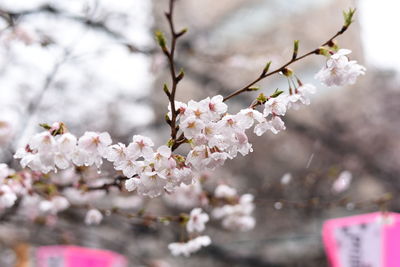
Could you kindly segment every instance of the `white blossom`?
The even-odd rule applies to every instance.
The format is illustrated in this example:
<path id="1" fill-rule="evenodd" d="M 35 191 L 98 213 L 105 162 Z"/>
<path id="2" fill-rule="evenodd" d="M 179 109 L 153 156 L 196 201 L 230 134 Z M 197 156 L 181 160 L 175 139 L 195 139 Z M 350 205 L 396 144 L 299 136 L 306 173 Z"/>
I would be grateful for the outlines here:
<path id="1" fill-rule="evenodd" d="M 321 83 L 329 87 L 334 86 L 342 86 L 352 84 L 354 84 L 356 80 L 359 75 L 365 75 L 366 68 L 360 65 L 355 61 L 348 59 L 347 55 L 351 53 L 351 51 L 347 49 L 340 49 L 339 51 L 331 56 L 326 63 L 326 64 L 314 77 L 322 82 Z"/>
<path id="2" fill-rule="evenodd" d="M 85 132 L 83 136 L 79 138 L 77 151 L 74 153 L 75 162 L 78 166 L 82 165 L 88 166 L 95 165 L 99 168 L 103 162 L 102 157 L 106 154 L 108 147 L 112 142 L 110 136 L 107 132 L 100 133 L 94 132 Z"/>
<path id="3" fill-rule="evenodd" d="M 86 213 L 85 220 L 85 224 L 90 225 L 98 225 L 102 221 L 103 217 L 102 213 L 99 210 L 95 209 L 91 209 Z"/>
<path id="4" fill-rule="evenodd" d="M 273 116 L 273 117 L 270 122 L 270 129 L 272 133 L 276 134 L 280 132 L 281 131 L 286 129 L 285 125 L 282 119 L 278 116 Z"/>
<path id="5" fill-rule="evenodd" d="M 132 143 L 128 144 L 127 151 L 130 158 L 135 159 L 140 158 L 138 157 L 143 157 L 147 159 L 152 157 L 154 152 L 152 148 L 154 145 L 153 141 L 149 138 L 145 136 L 139 135 L 134 135 L 132 139 Z"/>
<path id="6" fill-rule="evenodd" d="M 258 111 L 253 109 L 247 108 L 248 109 L 243 109 L 237 114 L 242 117 L 241 118 L 239 121 L 240 124 L 243 129 L 248 129 L 253 126 L 254 122 L 256 122 L 260 123 L 264 121 L 265 121 L 264 117 L 262 113 Z"/>
<path id="7" fill-rule="evenodd" d="M 209 221 L 209 217 L 208 214 L 204 213 L 203 212 L 201 208 L 194 208 L 190 213 L 189 221 L 187 222 L 186 227 L 186 228 L 189 233 L 194 232 L 201 232 L 205 230 L 205 224 Z"/>
<path id="8" fill-rule="evenodd" d="M 119 143 L 117 144 L 116 144 L 109 146 L 105 154 L 105 157 L 108 161 L 113 162 L 117 165 L 122 164 L 120 163 L 127 159 L 127 150 L 125 144 Z"/>
<path id="9" fill-rule="evenodd" d="M 70 205 L 69 201 L 64 197 L 62 196 L 56 196 L 48 200 L 44 200 L 40 201 L 39 206 L 40 211 L 43 213 L 57 214 L 57 213 L 62 211 L 68 208 Z"/>
<path id="10" fill-rule="evenodd" d="M 16 200 L 17 200 L 17 196 L 9 186 L 5 184 L 1 184 L 3 185 L 0 185 L 0 210 L 13 206 Z"/>
<path id="11" fill-rule="evenodd" d="M 254 228 L 255 224 L 255 219 L 251 215 L 254 209 L 254 205 L 253 201 L 254 197 L 250 194 L 243 194 L 239 199 L 238 203 L 234 205 L 226 205 L 219 207 L 214 208 L 212 212 L 212 216 L 217 219 L 222 219 L 222 226 L 227 229 L 235 231 L 248 231 Z"/>
<path id="12" fill-rule="evenodd" d="M 280 182 L 281 182 L 282 185 L 286 185 L 290 183 L 292 179 L 292 174 L 290 173 L 285 173 L 281 178 Z"/>
<path id="13" fill-rule="evenodd" d="M 192 239 L 187 242 L 180 242 L 170 243 L 168 246 L 169 250 L 170 250 L 172 255 L 177 256 L 182 255 L 187 257 L 191 254 L 201 249 L 201 247 L 205 247 L 210 245 L 211 244 L 211 240 L 209 236 L 199 236 L 193 239 Z"/>
<path id="14" fill-rule="evenodd" d="M 125 188 L 129 191 L 135 191 L 137 187 L 139 183 L 140 185 L 140 179 L 136 178 L 131 178 L 127 180 L 126 180 L 125 184 Z"/>
<path id="15" fill-rule="evenodd" d="M 340 193 L 345 191 L 349 188 L 352 178 L 352 173 L 348 171 L 342 171 L 334 182 L 332 186 L 332 190 L 336 193 Z"/>
<path id="16" fill-rule="evenodd" d="M 202 200 L 208 200 L 203 195 L 202 187 L 200 182 L 195 182 L 189 185 L 183 184 L 170 194 L 164 194 L 164 198 L 168 205 L 184 209 L 188 209 L 202 205 Z"/>
<path id="17" fill-rule="evenodd" d="M 157 172 L 152 171 L 154 172 L 145 172 L 140 175 L 140 182 L 137 186 L 137 190 L 139 194 L 153 198 L 158 196 L 161 195 L 164 190 L 164 187 L 167 183 L 166 177 L 162 174 Z"/>
<path id="18" fill-rule="evenodd" d="M 285 115 L 285 114 L 287 110 L 288 99 L 287 95 L 283 94 L 279 95 L 279 96 L 270 98 L 266 101 L 265 106 L 263 113 L 264 117 L 266 117 L 270 114 L 281 116 Z"/>
<path id="19" fill-rule="evenodd" d="M 14 126 L 11 122 L 6 119 L 0 119 L 0 146 L 9 142 L 13 136 L 15 131 Z"/>
<path id="20" fill-rule="evenodd" d="M 9 168 L 7 164 L 3 163 L 0 163 L 0 183 L 2 183 L 5 178 L 9 176 L 14 174 L 15 172 L 15 171 Z"/>
<path id="21" fill-rule="evenodd" d="M 214 192 L 215 197 L 220 198 L 231 198 L 236 196 L 237 194 L 237 193 L 236 189 L 224 184 L 221 184 L 217 186 Z"/>
<path id="22" fill-rule="evenodd" d="M 199 119 L 194 116 L 191 116 L 187 118 L 180 124 L 180 126 L 186 138 L 190 139 L 201 133 L 201 132 L 205 127 L 205 125 L 203 121 Z"/>
<path id="23" fill-rule="evenodd" d="M 294 95 L 298 96 L 298 100 L 303 104 L 308 105 L 310 104 L 310 101 L 309 94 L 315 94 L 316 90 L 316 88 L 314 85 L 310 84 L 307 83 L 298 87 L 296 90 L 296 94 Z"/>

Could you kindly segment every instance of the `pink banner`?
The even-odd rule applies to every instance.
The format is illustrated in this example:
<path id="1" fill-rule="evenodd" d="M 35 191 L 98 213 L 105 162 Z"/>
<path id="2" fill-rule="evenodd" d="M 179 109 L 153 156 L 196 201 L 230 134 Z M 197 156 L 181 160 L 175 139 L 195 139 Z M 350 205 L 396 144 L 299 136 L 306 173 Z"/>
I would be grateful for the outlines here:
<path id="1" fill-rule="evenodd" d="M 335 267 L 400 267 L 400 215 L 396 213 L 371 213 L 343 218 L 327 220 L 323 227 L 323 239 L 330 266 Z"/>
<path id="2" fill-rule="evenodd" d="M 123 256 L 113 252 L 105 250 L 93 249 L 86 248 L 82 247 L 72 246 L 47 246 L 43 247 L 39 247 L 36 251 L 37 267 L 109 267 L 127 267 L 127 260 Z"/>

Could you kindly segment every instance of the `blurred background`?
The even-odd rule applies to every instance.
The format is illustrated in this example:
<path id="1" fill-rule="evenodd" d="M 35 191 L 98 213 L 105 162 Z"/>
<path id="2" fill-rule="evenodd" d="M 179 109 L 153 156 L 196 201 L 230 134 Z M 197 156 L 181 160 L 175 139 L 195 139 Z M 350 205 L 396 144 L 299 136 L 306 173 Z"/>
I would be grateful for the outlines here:
<path id="1" fill-rule="evenodd" d="M 28 223 L 13 216 L 3 216 L 0 225 L 0 266 L 9 266 L 15 257 L 13 247 L 20 242 L 34 245 L 73 244 L 114 250 L 128 257 L 132 266 L 327 266 L 320 234 L 324 219 L 382 210 L 400 211 L 400 200 L 397 193 L 400 187 L 400 122 L 398 118 L 400 107 L 399 71 L 400 67 L 399 37 L 395 30 L 399 23 L 396 11 L 400 7 L 397 1 L 305 0 L 282 1 L 278 0 L 178 0 L 175 11 L 177 29 L 187 27 L 190 31 L 178 42 L 177 65 L 185 70 L 186 77 L 179 86 L 177 97 L 179 101 L 198 100 L 218 94 L 227 95 L 255 78 L 268 60 L 274 69 L 291 58 L 293 40 L 300 39 L 300 53 L 308 52 L 328 40 L 343 25 L 342 10 L 357 7 L 356 20 L 346 34 L 338 39 L 338 44 L 353 51 L 350 57 L 367 67 L 367 75 L 360 78 L 356 85 L 345 88 L 325 88 L 312 78 L 325 62 L 323 57 L 310 57 L 291 66 L 303 82 L 314 83 L 319 89 L 310 106 L 290 111 L 285 118 L 287 130 L 278 135 L 250 136 L 255 152 L 226 163 L 224 167 L 206 176 L 209 180 L 225 182 L 237 188 L 240 193 L 250 192 L 256 196 L 256 229 L 247 233 L 224 232 L 218 225 L 210 225 L 207 233 L 213 237 L 214 244 L 188 259 L 171 257 L 166 247 L 175 237 L 168 228 L 136 225 L 127 220 L 109 217 L 100 227 L 87 227 L 82 224 L 82 214 L 70 211 L 61 214 L 58 224 L 51 227 Z M 151 136 L 158 145 L 165 143 L 170 131 L 164 120 L 168 100 L 162 92 L 162 84 L 169 79 L 166 60 L 154 43 L 153 32 L 160 29 L 170 36 L 163 13 L 167 8 L 167 0 L 29 0 L 0 0 L 0 161 L 17 166 L 11 154 L 34 133 L 40 131 L 38 123 L 65 122 L 71 132 L 79 136 L 87 130 L 110 132 L 114 142 L 129 142 L 133 133 Z M 258 83 L 265 93 L 287 88 L 286 80 L 277 76 Z M 250 104 L 257 93 L 248 93 L 229 101 L 230 111 L 236 111 Z M 167 212 L 157 199 L 145 203 L 147 211 L 176 213 L 183 209 L 171 206 Z M 343 175 L 350 177 L 343 187 Z"/>

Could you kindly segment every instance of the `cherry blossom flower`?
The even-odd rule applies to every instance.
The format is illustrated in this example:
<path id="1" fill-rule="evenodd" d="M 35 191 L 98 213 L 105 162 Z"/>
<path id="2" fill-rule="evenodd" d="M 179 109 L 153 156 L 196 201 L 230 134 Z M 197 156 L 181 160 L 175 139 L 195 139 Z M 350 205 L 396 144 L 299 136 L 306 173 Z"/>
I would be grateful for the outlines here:
<path id="1" fill-rule="evenodd" d="M 278 116 L 273 116 L 273 117 L 270 122 L 270 129 L 272 133 L 276 134 L 280 132 L 281 131 L 286 129 L 285 125 L 282 119 Z"/>
<path id="2" fill-rule="evenodd" d="M 133 160 L 142 156 L 146 159 L 148 159 L 152 157 L 154 152 L 152 148 L 154 145 L 153 141 L 149 138 L 141 135 L 134 135 L 132 139 L 132 143 L 128 144 L 127 151 L 129 155 Z"/>
<path id="3" fill-rule="evenodd" d="M 203 192 L 202 187 L 200 182 L 195 182 L 189 185 L 181 184 L 175 191 L 170 194 L 164 194 L 164 198 L 167 204 L 171 206 L 176 207 L 183 209 L 188 209 L 198 207 L 202 204 L 207 204 L 207 198 L 203 196 Z"/>
<path id="4" fill-rule="evenodd" d="M 14 126 L 10 121 L 1 119 L 0 122 L 0 145 L 5 144 L 6 144 L 10 141 L 14 134 Z"/>
<path id="5" fill-rule="evenodd" d="M 170 250 L 172 255 L 177 256 L 182 255 L 187 257 L 191 254 L 201 249 L 201 247 L 205 247 L 210 245 L 211 244 L 211 240 L 209 236 L 199 236 L 193 239 L 192 239 L 185 243 L 181 242 L 171 243 L 168 246 L 169 250 Z"/>
<path id="6" fill-rule="evenodd" d="M 79 138 L 78 143 L 78 147 L 83 150 L 89 153 L 103 155 L 112 141 L 110 135 L 106 132 L 101 133 L 91 132 L 85 132 L 83 136 Z"/>
<path id="7" fill-rule="evenodd" d="M 187 118 L 180 124 L 180 126 L 186 138 L 190 139 L 201 133 L 201 132 L 205 127 L 205 125 L 203 121 L 199 119 L 198 120 L 195 116 L 191 116 Z"/>
<path id="8" fill-rule="evenodd" d="M 181 117 L 185 117 L 189 116 L 188 112 L 187 111 L 187 104 L 183 103 L 184 102 L 175 101 L 175 108 L 178 112 L 177 120 L 181 119 Z M 169 103 L 168 106 L 168 111 L 167 115 L 171 120 L 172 116 L 171 107 L 171 103 Z"/>
<path id="9" fill-rule="evenodd" d="M 228 198 L 228 199 L 236 196 L 237 194 L 237 193 L 236 189 L 224 184 L 221 184 L 217 186 L 214 192 L 214 196 L 218 198 Z"/>
<path id="10" fill-rule="evenodd" d="M 7 164 L 3 163 L 0 163 L 0 183 L 2 183 L 6 177 L 7 178 L 9 176 L 14 174 L 15 172 L 15 171 L 9 168 Z"/>
<path id="11" fill-rule="evenodd" d="M 334 182 L 332 186 L 332 190 L 336 193 L 340 193 L 345 191 L 349 188 L 352 178 L 352 173 L 348 171 L 342 171 Z"/>
<path id="12" fill-rule="evenodd" d="M 6 208 L 8 208 L 14 205 L 15 201 L 17 200 L 17 196 L 9 186 L 5 184 L 1 184 L 3 185 L 0 185 L 0 210 L 2 210 Z"/>
<path id="13" fill-rule="evenodd" d="M 209 221 L 209 217 L 208 214 L 204 213 L 203 212 L 201 208 L 195 208 L 190 212 L 190 216 L 189 220 L 186 225 L 186 228 L 189 233 L 196 232 L 203 232 L 205 229 L 205 224 Z"/>
<path id="14" fill-rule="evenodd" d="M 328 60 L 326 64 L 315 76 L 316 79 L 321 81 L 321 83 L 329 87 L 334 86 L 342 86 L 356 83 L 357 76 L 364 75 L 366 69 L 353 60 L 350 61 L 347 56 L 351 51 L 347 49 L 340 49 L 337 53 L 333 54 Z"/>
<path id="15" fill-rule="evenodd" d="M 316 90 L 316 88 L 314 85 L 310 84 L 307 83 L 298 87 L 296 90 L 296 95 L 300 96 L 299 97 L 299 101 L 303 104 L 308 105 L 310 104 L 310 99 L 308 94 L 315 94 Z"/>
<path id="16" fill-rule="evenodd" d="M 248 129 L 253 126 L 254 122 L 256 122 L 260 123 L 264 121 L 265 121 L 265 119 L 262 113 L 258 111 L 253 109 L 247 108 L 248 109 L 243 109 L 237 114 L 242 117 L 241 118 L 239 121 L 240 124 L 243 129 Z"/>
<path id="17" fill-rule="evenodd" d="M 234 205 L 226 205 L 219 207 L 214 208 L 212 212 L 212 216 L 217 219 L 222 219 L 222 226 L 227 229 L 235 231 L 248 231 L 254 228 L 255 224 L 255 219 L 251 215 L 254 209 L 254 205 L 253 201 L 254 197 L 250 194 L 243 194 L 239 199 L 238 203 Z"/>
<path id="18" fill-rule="evenodd" d="M 101 212 L 99 210 L 95 209 L 91 209 L 86 213 L 85 220 L 85 224 L 90 225 L 96 225 L 100 224 L 103 218 L 103 216 Z"/>
<path id="19" fill-rule="evenodd" d="M 287 109 L 288 99 L 287 95 L 283 94 L 279 95 L 280 96 L 270 98 L 266 101 L 264 111 L 263 110 L 264 117 L 266 117 L 270 114 L 282 116 L 286 114 Z"/>
<path id="20" fill-rule="evenodd" d="M 102 157 L 106 154 L 108 147 L 112 141 L 110 135 L 106 132 L 101 133 L 91 132 L 85 132 L 83 136 L 79 138 L 78 143 L 78 147 L 74 156 L 75 158 L 75 162 L 78 166 L 82 166 L 82 162 L 86 166 L 96 165 L 99 168 L 103 162 Z"/>
<path id="21" fill-rule="evenodd" d="M 286 185 L 290 183 L 292 179 L 292 174 L 290 173 L 285 173 L 281 178 L 280 182 L 281 182 L 282 185 Z"/>
<path id="22" fill-rule="evenodd" d="M 223 96 L 219 95 L 215 95 L 217 96 L 212 97 L 209 102 L 208 104 L 211 112 L 215 112 L 216 114 L 221 115 L 227 112 L 227 106 L 223 101 Z"/>
<path id="23" fill-rule="evenodd" d="M 258 124 L 254 127 L 254 133 L 258 136 L 260 136 L 264 134 L 264 133 L 272 128 L 270 122 L 266 121 L 264 121 Z"/>
<path id="24" fill-rule="evenodd" d="M 140 179 L 136 178 L 131 178 L 127 180 L 126 180 L 125 184 L 125 188 L 129 191 L 133 191 L 136 190 L 136 189 L 140 183 L 141 182 Z"/>
<path id="25" fill-rule="evenodd" d="M 153 198 L 158 196 L 161 195 L 164 190 L 164 186 L 167 184 L 166 177 L 160 173 L 156 172 L 152 171 L 154 172 L 145 172 L 140 175 L 140 182 L 137 186 L 137 190 L 139 194 Z"/>
<path id="26" fill-rule="evenodd" d="M 105 154 L 105 157 L 108 161 L 113 162 L 117 165 L 119 165 L 124 161 L 126 160 L 127 156 L 127 150 L 125 144 L 119 143 L 117 144 L 116 144 L 109 146 Z"/>
<path id="27" fill-rule="evenodd" d="M 213 117 L 213 115 L 210 109 L 210 100 L 211 99 L 207 98 L 198 102 L 191 100 L 188 103 L 188 115 L 189 113 L 191 118 L 192 116 L 196 119 L 206 122 L 210 121 Z"/>
<path id="28" fill-rule="evenodd" d="M 70 204 L 66 198 L 61 196 L 56 196 L 48 200 L 42 200 L 39 204 L 39 208 L 42 213 L 46 213 L 55 214 L 62 211 L 66 209 L 70 206 Z"/>

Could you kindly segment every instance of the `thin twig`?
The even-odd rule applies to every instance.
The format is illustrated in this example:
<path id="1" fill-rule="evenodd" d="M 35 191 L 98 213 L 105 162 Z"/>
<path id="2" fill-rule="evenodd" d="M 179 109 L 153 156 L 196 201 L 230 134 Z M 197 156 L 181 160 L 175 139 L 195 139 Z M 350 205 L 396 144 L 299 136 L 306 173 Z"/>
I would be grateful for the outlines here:
<path id="1" fill-rule="evenodd" d="M 167 94 L 171 107 L 172 118 L 170 119 L 171 135 L 172 145 L 176 144 L 177 134 L 179 128 L 176 123 L 177 117 L 177 111 L 175 105 L 175 97 L 178 83 L 183 77 L 181 73 L 177 75 L 176 71 L 175 62 L 174 58 L 175 54 L 177 39 L 185 33 L 185 29 L 179 32 L 176 32 L 174 23 L 173 18 L 174 6 L 175 0 L 169 0 L 169 10 L 165 13 L 169 26 L 171 34 L 171 42 L 169 51 L 166 47 L 162 49 L 168 60 L 171 78 L 172 83 L 171 92 Z"/>
<path id="2" fill-rule="evenodd" d="M 286 68 L 293 63 L 305 58 L 309 56 L 314 54 L 318 54 L 318 53 L 320 49 L 318 48 L 298 57 L 292 57 L 290 61 L 286 63 L 282 66 L 278 68 L 271 72 L 267 73 L 262 72 L 260 76 L 252 82 L 240 89 L 234 92 L 227 96 L 223 99 L 224 102 L 244 92 L 249 91 L 250 91 L 249 88 L 256 84 L 258 82 L 270 76 L 283 71 Z M 321 45 L 324 46 L 332 43 L 334 39 L 342 34 L 346 31 L 348 27 L 343 26 L 340 31 L 339 31 L 327 41 Z"/>

